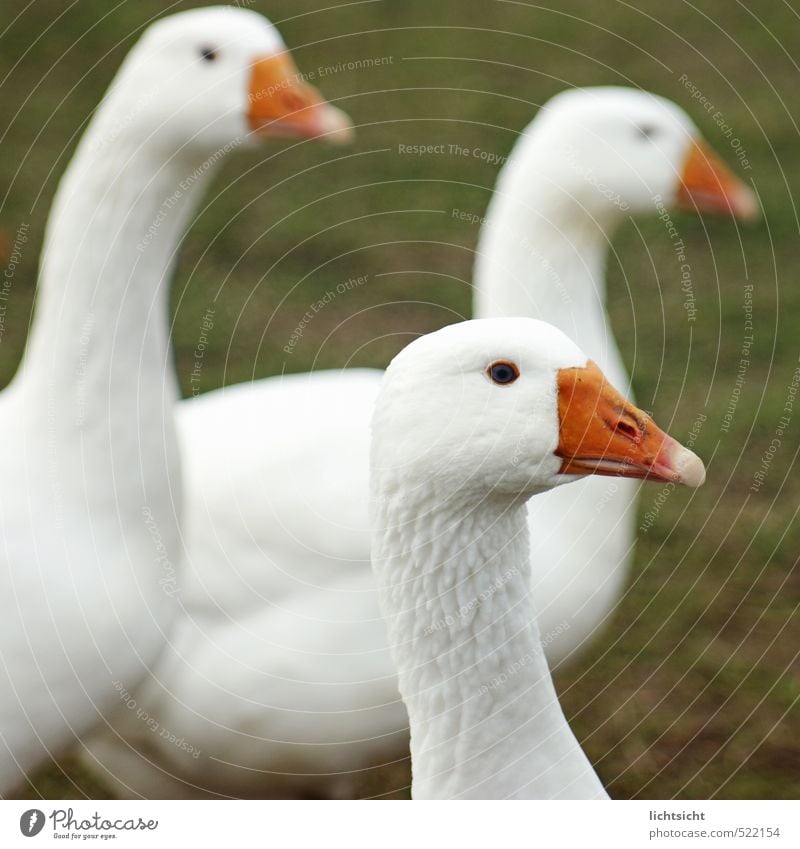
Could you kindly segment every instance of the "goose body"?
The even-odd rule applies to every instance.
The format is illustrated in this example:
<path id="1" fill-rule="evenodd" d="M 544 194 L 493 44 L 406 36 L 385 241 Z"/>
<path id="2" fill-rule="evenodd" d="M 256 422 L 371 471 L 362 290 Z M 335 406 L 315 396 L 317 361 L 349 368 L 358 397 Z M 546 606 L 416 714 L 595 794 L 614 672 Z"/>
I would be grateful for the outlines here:
<path id="1" fill-rule="evenodd" d="M 567 337 L 551 326 L 528 318 L 467 321 L 414 341 L 389 366 L 374 414 L 371 467 L 374 522 L 373 560 L 400 688 L 411 721 L 412 797 L 420 799 L 464 798 L 607 799 L 604 788 L 569 727 L 558 702 L 537 628 L 525 501 L 580 474 L 628 475 L 700 485 L 704 475 L 701 461 L 668 437 L 606 383 L 601 372 Z"/>
<path id="2" fill-rule="evenodd" d="M 304 697 L 293 709 L 310 717 L 282 738 L 271 705 L 292 703 L 295 692 L 287 674 L 276 674 L 271 646 L 307 638 L 302 627 L 284 629 L 282 638 L 272 637 L 286 611 L 324 608 L 333 591 L 360 570 L 368 575 L 355 584 L 370 587 L 367 465 L 370 414 L 381 380 L 380 371 L 346 370 L 263 380 L 250 386 L 222 389 L 179 404 L 177 418 L 187 470 L 188 571 L 181 589 L 186 617 L 178 627 L 192 635 L 201 615 L 214 644 L 226 644 L 225 662 L 202 640 L 185 639 L 152 674 L 163 686 L 148 686 L 147 711 L 180 736 L 208 741 L 204 755 L 195 759 L 141 733 L 123 712 L 109 732 L 90 741 L 90 755 L 124 795 L 146 795 L 154 780 L 164 781 L 172 795 L 284 795 L 304 780 L 314 793 L 346 794 L 344 776 L 402 755 L 404 717 L 385 640 L 370 629 L 380 613 L 374 588 L 342 603 L 352 620 L 366 624 L 365 655 L 323 651 L 316 660 L 303 654 Z M 658 97 L 626 89 L 585 89 L 555 98 L 523 133 L 500 176 L 477 250 L 475 312 L 480 317 L 520 315 L 549 320 L 583 345 L 615 384 L 627 390 L 629 381 L 605 314 L 604 264 L 613 232 L 630 213 L 652 211 L 656 194 L 669 206 L 680 202 L 710 211 L 753 212 L 751 195 L 700 143 L 698 131 L 682 110 Z M 588 479 L 533 500 L 529 506 L 534 596 L 550 664 L 564 660 L 602 624 L 620 594 L 633 542 L 635 481 Z M 358 733 L 348 747 L 322 746 L 316 727 L 329 713 L 330 681 L 341 681 L 362 680 Z M 320 645 L 337 645 L 341 626 L 334 609 L 309 625 Z M 243 611 L 252 619 L 245 630 L 233 611 Z M 252 661 L 253 633 L 262 649 Z M 288 756 L 274 759 L 277 743 Z M 377 672 L 376 655 L 388 665 Z M 198 705 L 214 705 L 208 717 Z M 209 674 L 212 662 L 222 679 Z M 350 713 L 339 717 L 345 729 Z M 296 763 L 290 753 L 305 753 Z"/>
<path id="3" fill-rule="evenodd" d="M 40 761 L 61 751 L 120 703 L 120 690 L 132 690 L 153 666 L 166 641 L 177 611 L 175 595 L 165 590 L 175 582 L 181 561 L 180 526 L 183 500 L 174 410 L 178 395 L 168 338 L 168 283 L 181 237 L 222 153 L 246 140 L 262 122 L 282 124 L 280 108 L 268 96 L 254 106 L 260 78 L 286 50 L 272 25 L 250 11 L 217 8 L 175 15 L 152 26 L 129 54 L 88 127 L 59 186 L 45 234 L 36 313 L 25 355 L 12 384 L 0 395 L 0 415 L 5 437 L 0 449 L 4 470 L 0 502 L 0 795 L 13 790 Z M 292 117 L 291 131 L 311 135 L 333 130 L 339 115 L 321 114 L 322 106 L 311 100 L 301 128 Z M 209 45 L 218 51 L 210 62 Z"/>
<path id="4" fill-rule="evenodd" d="M 370 415 L 382 373 L 376 370 L 354 368 L 343 382 L 339 370 L 295 375 L 238 386 L 203 395 L 178 405 L 176 420 L 185 459 L 186 491 L 193 493 L 197 509 L 187 513 L 186 535 L 190 542 L 186 581 L 181 582 L 181 599 L 186 608 L 199 615 L 236 617 L 242 613 L 266 612 L 289 598 L 309 594 L 315 587 L 325 591 L 342 571 L 364 571 L 363 555 L 369 544 L 368 504 L 340 497 L 341 483 L 338 477 L 343 462 L 351 468 L 354 487 L 367 488 Z M 252 469 L 245 489 L 237 470 L 249 463 Z M 248 454 L 255 442 L 266 439 L 268 450 Z M 216 518 L 225 514 L 231 524 L 221 530 Z M 315 440 L 324 419 L 325 438 Z M 262 552 L 256 547 L 267 539 L 268 545 Z M 341 508 L 334 513 L 329 508 L 334 503 Z M 319 518 L 309 524 L 309 513 Z M 300 547 L 306 557 L 296 557 Z"/>
<path id="5" fill-rule="evenodd" d="M 399 695 L 368 557 L 370 541 L 369 502 L 343 498 L 339 473 L 342 461 L 352 465 L 353 485 L 368 492 L 369 421 L 383 372 L 353 369 L 343 383 L 338 371 L 285 377 L 230 389 L 206 395 L 179 405 L 177 425 L 185 460 L 184 479 L 198 509 L 187 512 L 186 535 L 192 542 L 177 589 L 185 613 L 176 624 L 173 638 L 146 683 L 133 694 L 137 703 L 165 729 L 166 738 L 155 735 L 130 710 L 118 709 L 108 728 L 88 738 L 85 763 L 120 795 L 189 798 L 217 795 L 244 797 L 352 797 L 364 769 L 407 753 L 407 717 Z M 250 489 L 241 489 L 240 463 L 251 463 Z M 257 438 L 272 449 L 250 457 L 245 453 Z M 170 745 L 169 736 L 191 741 L 192 751 Z M 311 529 L 304 519 L 309 510 L 321 520 Z M 223 529 L 216 520 L 224 507 L 230 523 Z M 264 542 L 267 524 L 269 545 L 258 551 L 252 541 Z M 325 439 L 312 438 L 324 419 Z M 229 548 L 232 538 L 247 541 L 241 548 Z"/>

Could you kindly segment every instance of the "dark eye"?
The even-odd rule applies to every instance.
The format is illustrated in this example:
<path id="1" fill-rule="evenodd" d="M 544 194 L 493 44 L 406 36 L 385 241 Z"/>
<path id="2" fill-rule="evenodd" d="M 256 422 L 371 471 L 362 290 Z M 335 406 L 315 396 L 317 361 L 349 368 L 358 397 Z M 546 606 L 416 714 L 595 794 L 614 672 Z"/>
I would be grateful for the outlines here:
<path id="1" fill-rule="evenodd" d="M 219 55 L 219 51 L 215 48 L 209 46 L 205 46 L 199 49 L 200 55 L 204 61 L 211 62 L 215 61 Z"/>
<path id="2" fill-rule="evenodd" d="M 641 138 L 651 140 L 658 134 L 658 129 L 655 125 L 649 124 L 644 124 L 636 127 L 636 132 Z"/>
<path id="3" fill-rule="evenodd" d="M 507 361 L 498 361 L 488 366 L 487 371 L 488 377 L 495 383 L 501 385 L 507 385 L 513 383 L 520 375 L 519 369 L 514 363 Z"/>

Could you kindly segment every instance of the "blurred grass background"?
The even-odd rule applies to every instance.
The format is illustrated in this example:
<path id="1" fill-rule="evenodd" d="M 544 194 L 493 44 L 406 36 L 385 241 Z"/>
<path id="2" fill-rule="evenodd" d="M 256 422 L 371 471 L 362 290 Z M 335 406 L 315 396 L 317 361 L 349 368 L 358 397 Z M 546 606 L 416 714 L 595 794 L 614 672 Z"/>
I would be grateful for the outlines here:
<path id="1" fill-rule="evenodd" d="M 754 226 L 675 215 L 693 273 L 696 321 L 688 322 L 672 243 L 656 216 L 640 217 L 623 227 L 609 261 L 609 295 L 613 322 L 640 401 L 680 439 L 705 414 L 694 448 L 708 463 L 708 483 L 696 493 L 673 492 L 640 538 L 632 584 L 604 634 L 576 666 L 555 673 L 566 714 L 612 795 L 621 798 L 797 798 L 800 794 L 798 579 L 800 482 L 794 474 L 800 438 L 800 407 L 796 410 L 759 492 L 749 490 L 777 427 L 799 354 L 798 212 L 793 199 L 800 171 L 797 43 L 800 19 L 789 3 L 686 2 L 495 2 L 491 0 L 370 0 L 326 7 L 325 0 L 257 0 L 249 5 L 277 23 L 303 72 L 363 59 L 389 57 L 378 67 L 329 73 L 315 80 L 326 96 L 351 114 L 359 130 L 352 148 L 276 143 L 229 158 L 186 242 L 174 285 L 174 343 L 185 392 L 203 317 L 209 305 L 216 309 L 200 390 L 285 372 L 349 365 L 383 366 L 413 336 L 470 315 L 471 267 L 478 226 L 452 217 L 454 208 L 483 215 L 499 168 L 475 157 L 398 155 L 398 144 L 457 144 L 503 156 L 543 102 L 568 85 L 630 84 L 667 96 L 689 110 L 710 142 L 762 198 L 766 216 Z M 11 378 L 26 337 L 44 224 L 50 201 L 83 125 L 139 31 L 152 17 L 203 3 L 6 0 L 0 50 L 3 116 L 0 167 L 0 253 L 5 262 L 19 224 L 28 224 L 28 241 L 9 293 L 0 342 L 0 380 Z M 29 796 L 102 798 L 106 793 L 66 760 L 37 776 Z M 721 424 L 735 385 L 744 331 L 744 288 L 752 283 L 755 330 L 750 364 L 729 431 Z M 369 280 L 336 299 L 316 315 L 290 356 L 281 350 L 310 304 L 339 282 L 363 275 Z M 733 127 L 751 167 L 742 167 L 729 140 L 679 79 L 684 73 Z M 363 794 L 407 795 L 407 764 L 365 779 Z M 652 511 L 659 488 L 644 487 L 640 512 Z"/>

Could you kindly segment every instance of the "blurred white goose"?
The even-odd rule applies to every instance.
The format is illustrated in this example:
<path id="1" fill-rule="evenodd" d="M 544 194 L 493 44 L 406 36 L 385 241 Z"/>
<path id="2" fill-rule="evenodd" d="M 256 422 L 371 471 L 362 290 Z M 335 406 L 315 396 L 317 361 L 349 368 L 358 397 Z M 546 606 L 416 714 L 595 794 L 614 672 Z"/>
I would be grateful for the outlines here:
<path id="1" fill-rule="evenodd" d="M 345 370 L 275 378 L 221 390 L 179 404 L 177 422 L 186 465 L 188 570 L 178 586 L 185 613 L 172 646 L 135 699 L 159 724 L 163 739 L 129 711 L 121 711 L 110 730 L 90 741 L 91 754 L 122 795 L 348 795 L 366 767 L 401 756 L 407 743 L 406 718 L 383 633 L 369 561 L 368 474 L 369 422 L 381 375 L 377 370 Z M 554 97 L 522 135 L 503 170 L 482 232 L 476 269 L 477 316 L 515 314 L 546 318 L 577 339 L 620 387 L 629 386 L 604 312 L 604 263 L 612 233 L 629 214 L 654 211 L 654 194 L 665 204 L 748 216 L 756 210 L 752 194 L 703 146 L 696 127 L 678 107 L 658 97 L 626 88 L 583 89 Z M 605 484 L 589 480 L 536 500 L 531 507 L 535 596 L 550 663 L 559 662 L 604 621 L 620 591 L 632 542 L 634 482 L 618 481 L 612 498 Z M 595 509 L 600 496 L 607 501 L 601 513 Z"/>
<path id="2" fill-rule="evenodd" d="M 700 486 L 705 475 L 701 460 L 661 431 L 647 415 L 625 400 L 604 378 L 602 371 L 561 332 L 547 323 L 529 319 L 485 319 L 453 325 L 412 342 L 389 366 L 375 409 L 372 433 L 373 560 L 401 693 L 410 715 L 413 798 L 462 798 L 589 799 L 608 797 L 565 719 L 553 686 L 536 621 L 526 500 L 581 475 L 621 475 Z"/>
<path id="3" fill-rule="evenodd" d="M 702 141 L 698 130 L 685 113 L 670 101 L 640 91 L 613 86 L 568 91 L 552 99 L 523 135 L 498 180 L 478 246 L 475 267 L 476 317 L 525 316 L 547 320 L 576 340 L 616 385 L 629 393 L 629 378 L 620 356 L 606 309 L 605 264 L 612 236 L 628 215 L 678 206 L 703 212 L 732 214 L 748 219 L 758 215 L 757 198 Z M 607 482 L 591 477 L 572 488 L 553 490 L 529 505 L 532 556 L 540 625 L 550 663 L 555 665 L 583 646 L 610 614 L 623 590 L 634 550 L 637 483 L 630 481 Z"/>
<path id="4" fill-rule="evenodd" d="M 173 412 L 178 395 L 168 342 L 168 283 L 178 244 L 218 159 L 255 132 L 315 136 L 346 127 L 346 119 L 300 82 L 277 32 L 263 17 L 248 11 L 219 8 L 179 14 L 153 25 L 127 57 L 90 124 L 60 184 L 47 227 L 35 319 L 25 355 L 16 377 L 0 398 L 2 486 L 0 493 L 0 657 L 0 795 L 5 795 L 47 754 L 56 754 L 92 725 L 145 675 L 162 648 L 178 606 L 168 589 L 180 560 L 179 521 L 183 498 Z"/>

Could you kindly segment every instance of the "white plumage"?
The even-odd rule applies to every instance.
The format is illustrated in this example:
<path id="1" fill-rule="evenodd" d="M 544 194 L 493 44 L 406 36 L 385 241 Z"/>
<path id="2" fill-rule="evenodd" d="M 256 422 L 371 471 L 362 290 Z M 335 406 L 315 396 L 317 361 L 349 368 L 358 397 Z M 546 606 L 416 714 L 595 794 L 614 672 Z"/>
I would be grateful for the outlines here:
<path id="1" fill-rule="evenodd" d="M 401 690 L 411 720 L 412 796 L 418 799 L 478 798 L 603 799 L 607 794 L 564 718 L 553 686 L 537 626 L 525 501 L 570 480 L 578 465 L 582 474 L 639 474 L 700 485 L 704 471 L 699 459 L 658 430 L 643 414 L 610 389 L 594 365 L 561 331 L 532 319 L 487 319 L 456 324 L 415 341 L 397 356 L 388 369 L 374 412 L 371 464 L 374 523 L 373 560 Z M 498 385 L 491 375 L 497 362 L 512 366 L 518 376 Z M 622 409 L 626 421 L 639 422 L 636 440 L 611 423 Z"/>
<path id="2" fill-rule="evenodd" d="M 226 152 L 257 133 L 314 136 L 346 129 L 346 120 L 302 82 L 291 77 L 279 92 L 259 98 L 260 80 L 286 65 L 282 40 L 269 21 L 250 11 L 216 7 L 174 16 L 152 26 L 129 54 L 95 114 L 59 186 L 46 233 L 35 318 L 25 356 L 13 382 L 0 397 L 2 483 L 0 503 L 0 795 L 10 791 L 47 755 L 56 755 L 120 703 L 152 667 L 164 645 L 178 609 L 173 592 L 182 554 L 179 525 L 184 499 L 173 413 L 179 395 L 168 340 L 168 286 L 177 248 L 205 185 Z M 301 95 L 288 110 L 279 100 L 283 91 Z"/>
<path id="3" fill-rule="evenodd" d="M 123 794 L 146 794 L 157 775 L 169 794 L 291 795 L 300 786 L 310 794 L 348 794 L 348 774 L 403 755 L 403 718 L 385 645 L 373 627 L 379 613 L 368 575 L 369 531 L 366 464 L 369 416 L 381 372 L 345 371 L 263 380 L 252 386 L 221 390 L 180 405 L 178 419 L 189 479 L 187 575 L 182 586 L 186 614 L 174 649 L 161 662 L 140 699 L 163 725 L 188 740 L 205 741 L 204 755 L 195 760 L 161 743 L 123 712 L 110 731 L 89 746 Z M 575 338 L 622 389 L 629 384 L 605 314 L 604 265 L 613 231 L 632 213 L 653 211 L 656 194 L 668 207 L 680 200 L 711 210 L 727 204 L 742 215 L 753 211 L 752 195 L 711 157 L 705 170 L 721 177 L 716 192 L 698 194 L 685 168 L 697 151 L 697 129 L 681 110 L 663 99 L 629 89 L 586 89 L 556 97 L 523 133 L 500 177 L 478 247 L 475 276 L 477 316 L 524 315 L 547 319 Z M 536 499 L 530 510 L 535 594 L 549 661 L 558 662 L 583 643 L 606 619 L 622 589 L 633 542 L 635 483 L 587 481 Z M 363 682 L 339 716 L 329 714 L 331 683 L 355 679 Z M 343 628 L 364 630 L 362 650 L 310 653 L 309 646 L 338 646 Z M 306 686 L 300 695 L 286 650 L 292 652 Z M 116 733 L 148 755 L 140 760 L 116 740 Z M 350 598 L 341 589 L 350 580 L 359 588 Z M 327 746 L 321 728 L 329 728 L 335 745 Z M 348 626 L 336 621 L 340 607 Z"/>

